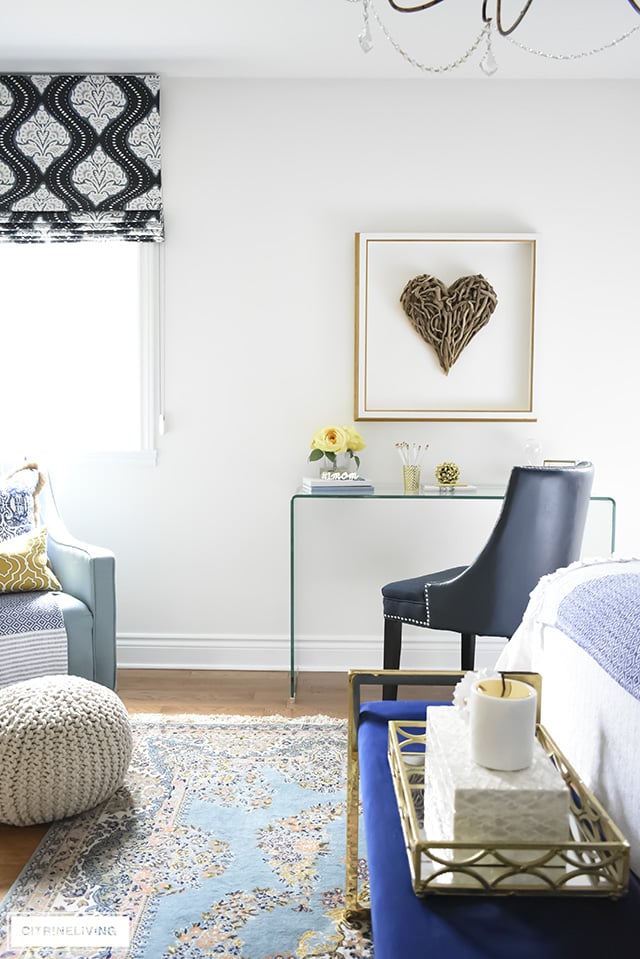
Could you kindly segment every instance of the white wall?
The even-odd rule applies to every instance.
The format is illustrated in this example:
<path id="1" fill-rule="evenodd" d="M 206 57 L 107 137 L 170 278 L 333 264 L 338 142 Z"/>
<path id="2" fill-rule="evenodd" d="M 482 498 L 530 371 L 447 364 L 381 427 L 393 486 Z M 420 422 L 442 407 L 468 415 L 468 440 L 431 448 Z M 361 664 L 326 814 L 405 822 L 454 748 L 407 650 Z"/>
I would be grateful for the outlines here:
<path id="1" fill-rule="evenodd" d="M 540 235 L 536 313 L 539 437 L 546 457 L 591 458 L 597 466 L 595 490 L 618 500 L 618 549 L 621 554 L 640 553 L 639 445 L 636 441 L 638 333 L 636 228 L 640 218 L 637 182 L 639 82 L 511 82 L 505 81 L 283 82 L 181 80 L 168 78 L 163 81 L 163 166 L 166 210 L 166 382 L 168 433 L 158 440 L 158 466 L 86 463 L 58 469 L 57 494 L 75 534 L 113 548 L 118 562 L 120 657 L 123 662 L 285 667 L 288 663 L 289 498 L 304 472 L 310 436 L 321 424 L 353 422 L 354 232 L 531 232 Z M 347 517 L 330 520 L 324 513 L 304 536 L 332 539 L 369 580 L 375 599 L 352 613 L 347 573 L 313 602 L 336 609 L 327 628 L 305 609 L 299 658 L 302 668 L 377 664 L 381 626 L 379 586 L 389 578 L 379 560 L 390 554 L 366 517 L 355 530 Z M 365 473 L 379 482 L 399 480 L 396 440 L 430 442 L 429 463 L 453 458 L 470 482 L 504 482 L 532 429 L 525 424 L 363 423 Z M 413 545 L 405 558 L 413 573 L 425 571 L 420 549 Z M 312 555 L 307 554 L 298 575 L 314 574 Z"/>

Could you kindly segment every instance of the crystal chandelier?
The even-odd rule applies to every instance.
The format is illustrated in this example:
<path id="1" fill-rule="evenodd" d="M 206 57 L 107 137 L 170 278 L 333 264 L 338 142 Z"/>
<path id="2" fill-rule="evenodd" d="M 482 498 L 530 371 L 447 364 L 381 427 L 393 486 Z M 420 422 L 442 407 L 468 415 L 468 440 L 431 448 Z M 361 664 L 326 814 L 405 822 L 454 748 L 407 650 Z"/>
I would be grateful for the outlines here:
<path id="1" fill-rule="evenodd" d="M 442 74 L 454 70 L 470 59 L 479 49 L 483 49 L 479 68 L 489 77 L 499 69 L 493 50 L 492 41 L 495 34 L 506 39 L 524 52 L 548 59 L 560 61 L 577 60 L 603 52 L 618 45 L 640 30 L 640 24 L 599 47 L 567 54 L 547 52 L 527 46 L 518 42 L 511 36 L 523 20 L 532 5 L 533 0 L 524 0 L 523 6 L 510 23 L 505 24 L 502 9 L 502 0 L 495 0 L 493 16 L 489 11 L 489 0 L 483 0 L 481 13 L 482 27 L 476 39 L 458 58 L 448 63 L 436 66 L 428 65 L 417 60 L 404 50 L 380 17 L 376 4 L 385 0 L 348 0 L 348 2 L 362 3 L 363 12 L 363 28 L 357 38 L 364 53 L 369 53 L 374 44 L 371 28 L 373 22 L 394 50 L 413 66 L 428 74 Z M 389 7 L 400 13 L 417 13 L 439 5 L 444 0 L 427 0 L 416 5 L 405 6 L 393 0 L 386 0 Z M 640 3 L 635 0 L 626 0 L 635 12 L 640 14 Z"/>

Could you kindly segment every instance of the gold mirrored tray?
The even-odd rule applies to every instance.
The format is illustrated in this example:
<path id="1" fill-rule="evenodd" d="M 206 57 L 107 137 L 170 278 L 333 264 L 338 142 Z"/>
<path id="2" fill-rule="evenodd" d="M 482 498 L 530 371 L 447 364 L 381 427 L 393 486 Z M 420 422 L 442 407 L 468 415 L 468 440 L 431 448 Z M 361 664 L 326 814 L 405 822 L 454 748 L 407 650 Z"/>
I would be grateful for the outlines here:
<path id="1" fill-rule="evenodd" d="M 630 855 L 629 844 L 600 803 L 580 779 L 545 729 L 538 724 L 537 736 L 550 761 L 556 765 L 569 791 L 569 840 L 559 844 L 509 841 L 508 846 L 493 842 L 434 841 L 425 835 L 423 814 L 425 797 L 424 756 L 425 736 L 425 721 L 390 721 L 389 726 L 389 760 L 414 890 L 417 895 L 440 894 L 525 895 L 548 896 L 602 896 L 618 898 L 625 894 L 629 883 Z"/>

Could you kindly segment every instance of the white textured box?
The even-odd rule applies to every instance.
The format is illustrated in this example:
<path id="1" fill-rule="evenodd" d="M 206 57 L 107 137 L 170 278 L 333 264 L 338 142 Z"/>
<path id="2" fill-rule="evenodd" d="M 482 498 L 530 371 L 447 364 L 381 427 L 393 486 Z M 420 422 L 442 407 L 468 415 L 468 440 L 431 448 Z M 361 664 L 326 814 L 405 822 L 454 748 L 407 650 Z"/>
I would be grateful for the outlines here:
<path id="1" fill-rule="evenodd" d="M 491 770 L 478 765 L 469 756 L 469 726 L 457 709 L 443 706 L 427 708 L 425 768 L 425 832 L 428 839 L 479 842 L 566 842 L 569 838 L 569 792 L 560 774 L 536 739 L 532 764 L 528 769 L 510 772 Z"/>

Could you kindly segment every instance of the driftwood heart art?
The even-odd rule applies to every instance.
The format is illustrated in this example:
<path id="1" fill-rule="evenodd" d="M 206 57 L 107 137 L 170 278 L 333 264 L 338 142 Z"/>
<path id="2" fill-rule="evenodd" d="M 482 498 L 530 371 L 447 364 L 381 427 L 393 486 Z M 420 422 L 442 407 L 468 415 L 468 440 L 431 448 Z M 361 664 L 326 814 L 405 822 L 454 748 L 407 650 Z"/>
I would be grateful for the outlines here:
<path id="1" fill-rule="evenodd" d="M 497 296 L 492 286 L 481 274 L 461 277 L 448 287 L 436 277 L 426 274 L 415 277 L 406 284 L 400 298 L 404 310 L 416 330 L 436 352 L 442 370 L 446 375 L 471 340 L 488 322 L 497 304 Z"/>

